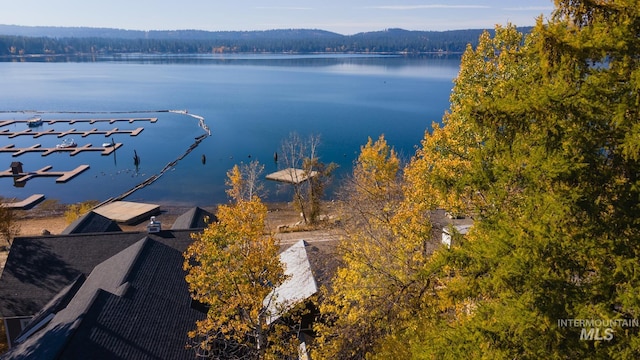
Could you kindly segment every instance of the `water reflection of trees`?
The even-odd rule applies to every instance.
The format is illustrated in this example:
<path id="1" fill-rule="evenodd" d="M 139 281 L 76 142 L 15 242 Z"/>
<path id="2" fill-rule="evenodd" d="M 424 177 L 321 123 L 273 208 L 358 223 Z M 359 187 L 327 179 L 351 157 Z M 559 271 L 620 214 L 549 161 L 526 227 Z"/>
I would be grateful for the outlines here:
<path id="1" fill-rule="evenodd" d="M 205 55 L 193 54 L 186 55 L 162 54 L 128 54 L 61 56 L 35 56 L 10 58 L 11 62 L 117 62 L 137 64 L 160 64 L 230 65 L 245 66 L 292 67 L 331 67 L 347 65 L 393 68 L 401 68 L 406 66 L 429 65 L 453 66 L 457 68 L 460 61 L 460 54 L 440 54 L 404 55 L 375 55 L 351 54 L 300 55 L 261 54 L 257 55 L 238 54 L 228 55 L 215 55 L 209 54 Z"/>

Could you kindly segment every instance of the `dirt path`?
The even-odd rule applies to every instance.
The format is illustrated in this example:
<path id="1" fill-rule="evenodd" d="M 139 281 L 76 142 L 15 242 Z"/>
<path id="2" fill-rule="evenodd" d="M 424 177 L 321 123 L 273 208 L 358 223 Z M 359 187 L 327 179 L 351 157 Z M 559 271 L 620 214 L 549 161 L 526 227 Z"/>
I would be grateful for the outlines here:
<path id="1" fill-rule="evenodd" d="M 310 243 L 335 242 L 339 241 L 340 235 L 336 231 L 328 230 L 312 230 L 310 231 L 305 231 L 282 233 L 276 233 L 275 235 L 280 241 L 282 245 L 287 245 L 295 243 L 301 240 L 304 240 Z"/>
<path id="2" fill-rule="evenodd" d="M 64 217 L 49 217 L 51 218 L 30 219 L 26 219 L 19 221 L 20 227 L 20 236 L 30 236 L 41 235 L 43 230 L 48 230 L 52 234 L 59 234 L 66 228 L 67 224 Z"/>

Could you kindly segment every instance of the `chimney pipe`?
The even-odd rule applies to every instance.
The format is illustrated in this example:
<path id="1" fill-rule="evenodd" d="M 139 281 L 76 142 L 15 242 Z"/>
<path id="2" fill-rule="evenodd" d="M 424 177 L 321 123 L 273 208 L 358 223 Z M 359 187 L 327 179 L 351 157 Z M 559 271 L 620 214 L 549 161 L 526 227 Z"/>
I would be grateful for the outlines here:
<path id="1" fill-rule="evenodd" d="M 150 233 L 157 233 L 161 231 L 161 222 L 156 220 L 155 216 L 152 216 L 148 225 L 147 226 L 147 232 Z"/>

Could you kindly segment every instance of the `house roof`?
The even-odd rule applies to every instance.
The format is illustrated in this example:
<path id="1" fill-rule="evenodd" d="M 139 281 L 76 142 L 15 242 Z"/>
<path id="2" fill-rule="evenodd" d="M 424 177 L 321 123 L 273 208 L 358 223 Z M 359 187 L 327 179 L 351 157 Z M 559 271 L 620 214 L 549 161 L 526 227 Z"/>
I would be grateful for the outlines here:
<path id="1" fill-rule="evenodd" d="M 276 320 L 298 303 L 305 300 L 313 295 L 318 291 L 318 287 L 309 260 L 307 252 L 308 242 L 301 240 L 296 243 L 280 254 L 280 260 L 285 266 L 284 274 L 289 278 L 270 293 L 263 302 L 268 311 L 269 316 L 267 320 L 268 324 Z"/>
<path id="2" fill-rule="evenodd" d="M 14 238 L 0 281 L 0 315 L 6 318 L 32 316 L 36 314 L 63 289 L 74 282 L 80 276 L 88 276 L 96 266 L 123 250 L 146 237 L 183 252 L 192 241 L 190 235 L 191 231 L 167 230 L 152 234 L 141 232 L 119 232 L 27 237 Z"/>
<path id="3" fill-rule="evenodd" d="M 171 229 L 202 229 L 207 227 L 209 223 L 217 221 L 216 216 L 210 212 L 199 207 L 194 207 L 189 210 L 185 213 L 179 216 L 174 222 Z"/>
<path id="4" fill-rule="evenodd" d="M 86 279 L 85 275 L 80 275 L 69 285 L 61 291 L 37 314 L 33 317 L 22 331 L 19 338 L 13 340 L 16 342 L 21 342 L 28 337 L 40 329 L 50 321 L 53 316 L 63 309 L 66 308 L 69 303 L 83 284 Z"/>
<path id="5" fill-rule="evenodd" d="M 80 358 L 103 359 L 190 359 L 194 357 L 193 351 L 185 348 L 188 342 L 187 332 L 193 329 L 196 321 L 204 319 L 206 314 L 191 307 L 191 299 L 182 266 L 183 260 L 182 251 L 153 236 L 147 236 L 137 241 L 97 265 L 80 287 L 72 285 L 61 292 L 60 300 L 74 294 L 64 307 L 60 306 L 63 302 L 58 301 L 58 307 L 49 306 L 50 320 L 45 326 L 8 352 L 2 359 L 70 359 Z"/>
<path id="6" fill-rule="evenodd" d="M 84 233 L 113 232 L 122 230 L 117 224 L 116 222 L 108 218 L 93 211 L 90 211 L 76 220 L 64 229 L 61 233 L 65 235 L 71 234 Z"/>

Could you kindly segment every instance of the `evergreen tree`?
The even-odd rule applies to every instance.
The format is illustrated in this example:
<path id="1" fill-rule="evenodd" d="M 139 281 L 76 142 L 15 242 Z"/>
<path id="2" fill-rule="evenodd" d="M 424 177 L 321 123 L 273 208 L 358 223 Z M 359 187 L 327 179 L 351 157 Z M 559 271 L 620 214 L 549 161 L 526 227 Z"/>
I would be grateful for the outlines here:
<path id="1" fill-rule="evenodd" d="M 424 277 L 440 284 L 431 295 L 434 306 L 424 307 L 412 323 L 385 338 L 378 350 L 383 359 L 403 344 L 410 344 L 414 358 L 478 358 L 531 359 L 636 358 L 640 356 L 639 327 L 612 326 L 610 338 L 604 324 L 593 337 L 593 328 L 568 324 L 566 319 L 637 322 L 640 312 L 640 273 L 639 180 L 640 168 L 638 58 L 640 15 L 637 1 L 624 0 L 604 2 L 557 1 L 558 8 L 549 24 L 540 23 L 524 41 L 514 27 L 497 28 L 495 38 L 483 34 L 477 47 L 465 53 L 444 125 L 426 136 L 421 150 L 406 175 L 418 187 L 416 201 L 428 202 L 476 217 L 472 232 L 450 249 L 440 248 L 424 268 Z"/>

